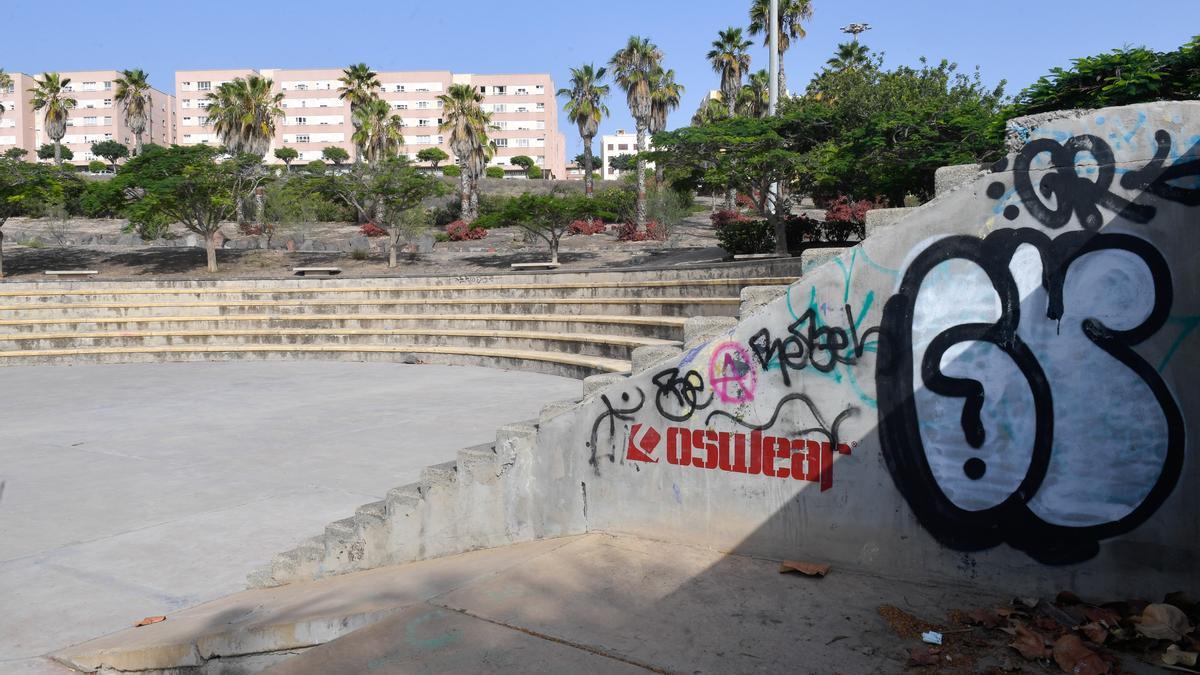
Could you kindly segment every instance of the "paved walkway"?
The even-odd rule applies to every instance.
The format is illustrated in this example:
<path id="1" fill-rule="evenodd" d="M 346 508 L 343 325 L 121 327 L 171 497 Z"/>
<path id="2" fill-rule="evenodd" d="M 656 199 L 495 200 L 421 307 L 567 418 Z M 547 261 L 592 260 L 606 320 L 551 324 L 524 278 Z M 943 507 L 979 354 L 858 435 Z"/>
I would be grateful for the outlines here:
<path id="1" fill-rule="evenodd" d="M 498 425 L 535 416 L 543 403 L 579 395 L 580 382 L 566 378 L 473 367 L 333 362 L 234 362 L 19 368 L 0 368 L 4 402 L 0 407 L 0 673 L 61 672 L 35 656 L 126 627 L 144 616 L 169 613 L 240 590 L 250 570 L 364 503 L 382 498 L 390 487 L 414 481 L 423 466 L 453 459 L 457 449 L 491 440 Z"/>

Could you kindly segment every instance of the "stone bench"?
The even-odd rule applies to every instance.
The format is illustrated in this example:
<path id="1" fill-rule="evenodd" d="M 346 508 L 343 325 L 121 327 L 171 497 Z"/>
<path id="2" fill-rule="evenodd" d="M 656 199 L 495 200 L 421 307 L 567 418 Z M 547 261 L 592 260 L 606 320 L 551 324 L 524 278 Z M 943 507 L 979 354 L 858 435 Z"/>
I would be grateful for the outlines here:
<path id="1" fill-rule="evenodd" d="M 560 263 L 554 262 L 530 262 L 526 263 L 512 263 L 511 266 L 514 269 L 555 269 L 561 267 Z"/>
<path id="2" fill-rule="evenodd" d="M 44 271 L 44 275 L 61 277 L 78 276 L 82 277 L 87 276 L 93 276 L 98 274 L 98 271 L 94 270 L 49 270 Z"/>
<path id="3" fill-rule="evenodd" d="M 339 274 L 343 271 L 337 267 L 295 267 L 291 269 L 295 275 L 302 276 L 306 276 L 310 274 L 322 274 L 326 276 L 334 276 Z"/>

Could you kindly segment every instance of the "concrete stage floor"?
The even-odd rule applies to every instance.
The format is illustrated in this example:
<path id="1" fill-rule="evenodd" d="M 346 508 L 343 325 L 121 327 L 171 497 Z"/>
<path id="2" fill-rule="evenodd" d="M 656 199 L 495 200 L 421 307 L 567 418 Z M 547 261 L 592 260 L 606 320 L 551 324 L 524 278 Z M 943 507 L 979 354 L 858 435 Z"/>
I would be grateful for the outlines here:
<path id="1" fill-rule="evenodd" d="M 497 425 L 534 417 L 544 403 L 580 395 L 580 382 L 568 378 L 484 368 L 373 363 L 242 362 L 0 368 L 4 397 L 0 417 L 0 673 L 63 672 L 37 656 L 126 627 L 145 616 L 167 614 L 243 589 L 246 573 L 364 503 L 381 499 L 389 488 L 415 481 L 422 467 L 453 459 L 458 449 L 492 440 Z"/>

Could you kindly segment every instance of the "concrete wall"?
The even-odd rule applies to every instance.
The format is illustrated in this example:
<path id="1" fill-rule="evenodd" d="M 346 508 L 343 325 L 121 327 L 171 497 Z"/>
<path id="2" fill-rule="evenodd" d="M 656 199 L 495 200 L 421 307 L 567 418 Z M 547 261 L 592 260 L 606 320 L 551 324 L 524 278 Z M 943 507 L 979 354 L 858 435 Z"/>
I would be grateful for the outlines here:
<path id="1" fill-rule="evenodd" d="M 591 530 L 622 532 L 776 557 L 806 559 L 893 576 L 1041 591 L 1070 587 L 1084 593 L 1135 593 L 1146 598 L 1195 583 L 1200 555 L 1200 492 L 1187 488 L 1200 477 L 1196 424 L 1200 391 L 1190 379 L 1200 372 L 1200 253 L 1200 102 L 1140 105 L 1017 121 L 1023 147 L 970 184 L 944 195 L 810 274 L 724 335 L 594 395 L 580 409 L 543 421 L 534 452 L 535 529 L 543 536 Z"/>

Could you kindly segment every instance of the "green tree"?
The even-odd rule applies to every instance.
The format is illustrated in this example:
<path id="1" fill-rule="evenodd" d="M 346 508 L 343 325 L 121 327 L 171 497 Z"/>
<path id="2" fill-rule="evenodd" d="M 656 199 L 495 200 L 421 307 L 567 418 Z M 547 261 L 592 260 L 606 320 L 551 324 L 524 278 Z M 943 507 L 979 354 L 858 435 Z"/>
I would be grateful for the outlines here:
<path id="1" fill-rule="evenodd" d="M 250 154 L 260 157 L 264 156 L 275 134 L 276 124 L 285 114 L 282 105 L 284 94 L 273 91 L 273 80 L 254 74 L 223 83 L 206 97 L 208 118 L 225 149 L 232 155 Z"/>
<path id="2" fill-rule="evenodd" d="M 369 163 L 374 164 L 396 157 L 404 143 L 401 117 L 392 114 L 391 106 L 387 101 L 378 98 L 368 100 L 358 106 L 353 113 L 355 131 L 352 138 L 360 152 L 360 156 L 365 157 Z"/>
<path id="3" fill-rule="evenodd" d="M 638 155 L 632 154 L 623 154 L 614 156 L 609 158 L 609 166 L 614 169 L 621 172 L 635 171 L 638 165 Z"/>
<path id="4" fill-rule="evenodd" d="M 829 58 L 826 63 L 829 69 L 836 72 L 865 67 L 870 64 L 869 51 L 867 46 L 856 41 L 845 43 L 840 43 L 833 57 Z"/>
<path id="5" fill-rule="evenodd" d="M 99 160 L 91 160 L 88 164 L 88 168 L 89 172 L 94 173 L 101 173 L 106 170 L 110 166 L 103 161 Z"/>
<path id="6" fill-rule="evenodd" d="M 572 221 L 594 217 L 597 206 L 596 202 L 581 195 L 566 196 L 556 190 L 548 194 L 537 194 L 525 193 L 508 201 L 500 215 L 503 221 L 510 225 L 518 226 L 547 243 L 550 251 L 551 263 L 558 264 L 559 243 Z"/>
<path id="7" fill-rule="evenodd" d="M 765 70 L 759 70 L 750 74 L 746 84 L 742 86 L 737 99 L 737 114 L 752 117 L 764 117 L 767 113 L 769 102 L 769 73 Z"/>
<path id="8" fill-rule="evenodd" d="M 679 106 L 685 88 L 675 80 L 675 71 L 671 69 L 664 70 L 660 68 L 656 71 L 651 98 L 651 113 L 648 130 L 653 135 L 665 130 L 668 122 L 669 113 Z M 660 187 L 663 182 L 663 168 L 656 164 L 655 171 L 655 188 Z"/>
<path id="9" fill-rule="evenodd" d="M 712 48 L 707 54 L 707 58 L 714 71 L 720 75 L 720 90 L 729 116 L 734 116 L 737 96 L 742 86 L 741 81 L 743 76 L 749 69 L 751 58 L 748 50 L 752 43 L 744 37 L 740 28 L 730 27 L 719 32 L 717 40 L 713 41 Z"/>
<path id="10" fill-rule="evenodd" d="M 13 85 L 11 77 L 3 68 L 0 68 L 0 93 L 7 93 L 7 89 Z M 4 105 L 0 103 L 0 117 L 2 117 L 6 110 Z"/>
<path id="11" fill-rule="evenodd" d="M 466 222 L 470 224 L 478 215 L 477 181 L 483 173 L 494 151 L 494 146 L 487 136 L 491 125 L 491 115 L 480 107 L 484 96 L 474 87 L 467 84 L 452 84 L 446 93 L 438 97 L 443 107 L 443 122 L 439 127 L 440 132 L 448 135 L 448 141 L 461 171 L 460 184 L 461 217 Z"/>
<path id="12" fill-rule="evenodd" d="M 17 161 L 23 161 L 28 154 L 28 151 L 22 148 L 13 147 L 4 151 L 2 158 Z"/>
<path id="13" fill-rule="evenodd" d="M 247 175 L 234 161 L 216 162 L 220 150 L 206 145 L 195 146 L 147 147 L 142 154 L 130 160 L 114 180 L 128 194 L 135 195 L 135 204 L 144 211 L 182 224 L 187 230 L 203 237 L 205 242 L 208 272 L 217 272 L 217 262 L 215 237 L 223 222 L 234 216 L 237 203 L 246 190 Z"/>
<path id="14" fill-rule="evenodd" d="M 400 237 L 408 231 L 411 235 L 413 222 L 424 222 L 422 218 L 411 211 L 421 208 L 422 200 L 442 195 L 446 188 L 437 178 L 416 170 L 403 159 L 387 159 L 373 166 L 357 165 L 348 172 L 331 177 L 329 189 L 348 205 L 361 213 L 375 213 L 375 223 L 389 232 L 389 267 L 396 267 Z"/>
<path id="15" fill-rule="evenodd" d="M 1065 109 L 1083 108 L 1090 109 L 1161 100 L 1184 100 L 1200 98 L 1200 36 L 1196 36 L 1173 52 L 1157 52 L 1144 47 L 1125 47 L 1097 55 L 1074 59 L 1068 68 L 1057 67 L 1018 94 L 1006 114 L 1011 117 Z"/>
<path id="16" fill-rule="evenodd" d="M 120 77 L 115 81 L 115 100 L 122 105 L 125 124 L 135 134 L 135 145 L 134 154 L 141 154 L 143 147 L 143 135 L 148 127 L 152 129 L 152 119 L 153 101 L 147 73 L 141 69 L 123 70 Z"/>
<path id="17" fill-rule="evenodd" d="M 333 163 L 335 167 L 340 168 L 341 164 L 349 160 L 350 156 L 346 150 L 337 146 L 328 146 L 322 150 L 322 156 L 325 161 Z"/>
<path id="18" fill-rule="evenodd" d="M 357 134 L 361 122 L 363 118 L 355 114 L 361 107 L 378 98 L 378 90 L 382 87 L 377 74 L 364 63 L 358 63 L 345 68 L 342 75 L 339 79 L 342 85 L 339 89 L 339 98 L 350 102 L 351 112 L 351 120 Z M 356 144 L 355 162 L 359 164 L 365 156 L 365 146 Z"/>
<path id="19" fill-rule="evenodd" d="M 310 161 L 306 166 L 307 171 L 316 175 L 324 175 L 327 166 L 325 162 L 319 159 L 315 159 Z"/>
<path id="20" fill-rule="evenodd" d="M 117 161 L 129 156 L 129 149 L 123 144 L 112 139 L 93 143 L 91 147 L 91 153 L 95 156 L 103 158 L 107 160 L 115 174 Z"/>
<path id="21" fill-rule="evenodd" d="M 717 98 L 706 98 L 691 118 L 691 124 L 694 126 L 706 124 L 728 117 L 726 110 L 726 106 Z"/>
<path id="22" fill-rule="evenodd" d="M 779 0 L 779 6 L 777 11 L 779 38 L 778 88 L 781 95 L 787 93 L 786 76 L 783 57 L 790 47 L 792 39 L 804 39 L 807 35 L 802 23 L 812 19 L 813 13 L 810 0 Z M 771 30 L 769 6 L 770 0 L 753 0 L 750 10 L 750 20 L 749 31 L 750 35 L 763 34 L 763 45 L 769 47 Z"/>
<path id="23" fill-rule="evenodd" d="M 518 155 L 510 158 L 509 163 L 527 170 L 531 167 L 535 165 L 535 161 L 531 157 L 524 155 Z"/>
<path id="24" fill-rule="evenodd" d="M 281 147 L 274 150 L 273 154 L 275 158 L 284 162 L 288 172 L 290 173 L 291 169 L 291 163 L 299 158 L 299 151 L 293 148 L 287 147 Z"/>
<path id="25" fill-rule="evenodd" d="M 70 161 L 74 159 L 73 151 L 68 147 L 61 146 L 56 144 L 45 143 L 38 147 L 36 154 L 39 159 L 44 160 L 55 159 L 57 163 L 61 164 L 61 161 Z"/>
<path id="26" fill-rule="evenodd" d="M 503 168 L 499 166 L 488 166 L 485 170 L 485 176 L 489 178 L 498 179 L 504 178 L 505 173 Z"/>
<path id="27" fill-rule="evenodd" d="M 651 120 L 654 88 L 663 57 L 662 52 L 645 37 L 631 36 L 625 46 L 615 53 L 609 63 L 616 83 L 625 91 L 627 103 L 635 122 L 639 155 L 637 170 L 637 201 L 635 222 L 640 228 L 646 223 L 646 197 L 645 160 L 639 157 L 648 150 L 647 135 Z"/>
<path id="28" fill-rule="evenodd" d="M 34 111 L 44 111 L 44 126 L 46 134 L 53 142 L 55 164 L 61 166 L 63 159 L 62 154 L 61 139 L 65 136 L 69 111 L 77 105 L 77 100 L 69 96 L 70 78 L 62 78 L 58 72 L 49 72 L 34 80 L 35 85 L 31 90 L 31 106 Z"/>
<path id="29" fill-rule="evenodd" d="M 444 151 L 437 147 L 428 147 L 417 152 L 416 159 L 422 162 L 428 162 L 431 166 L 433 171 L 436 173 L 438 169 L 438 165 L 445 160 L 449 159 L 449 155 Z"/>
<path id="30" fill-rule="evenodd" d="M 51 203 L 64 203 L 62 171 L 43 165 L 39 165 L 5 158 L 0 160 L 0 278 L 4 278 L 3 263 L 3 226 L 9 217 L 26 212 L 30 202 Z"/>
<path id="31" fill-rule="evenodd" d="M 609 95 L 610 87 L 602 82 L 607 72 L 605 67 L 596 68 L 593 64 L 585 64 L 580 67 L 571 69 L 571 87 L 558 90 L 557 95 L 569 98 L 563 106 L 568 119 L 577 125 L 584 149 L 581 162 L 577 161 L 584 169 L 585 194 L 590 197 L 594 192 L 594 157 L 591 143 L 598 132 L 599 122 L 610 113 L 605 101 Z"/>
<path id="32" fill-rule="evenodd" d="M 526 168 L 526 177 L 530 179 L 535 179 L 535 180 L 543 178 L 543 170 L 538 166 L 534 165 Z"/>

